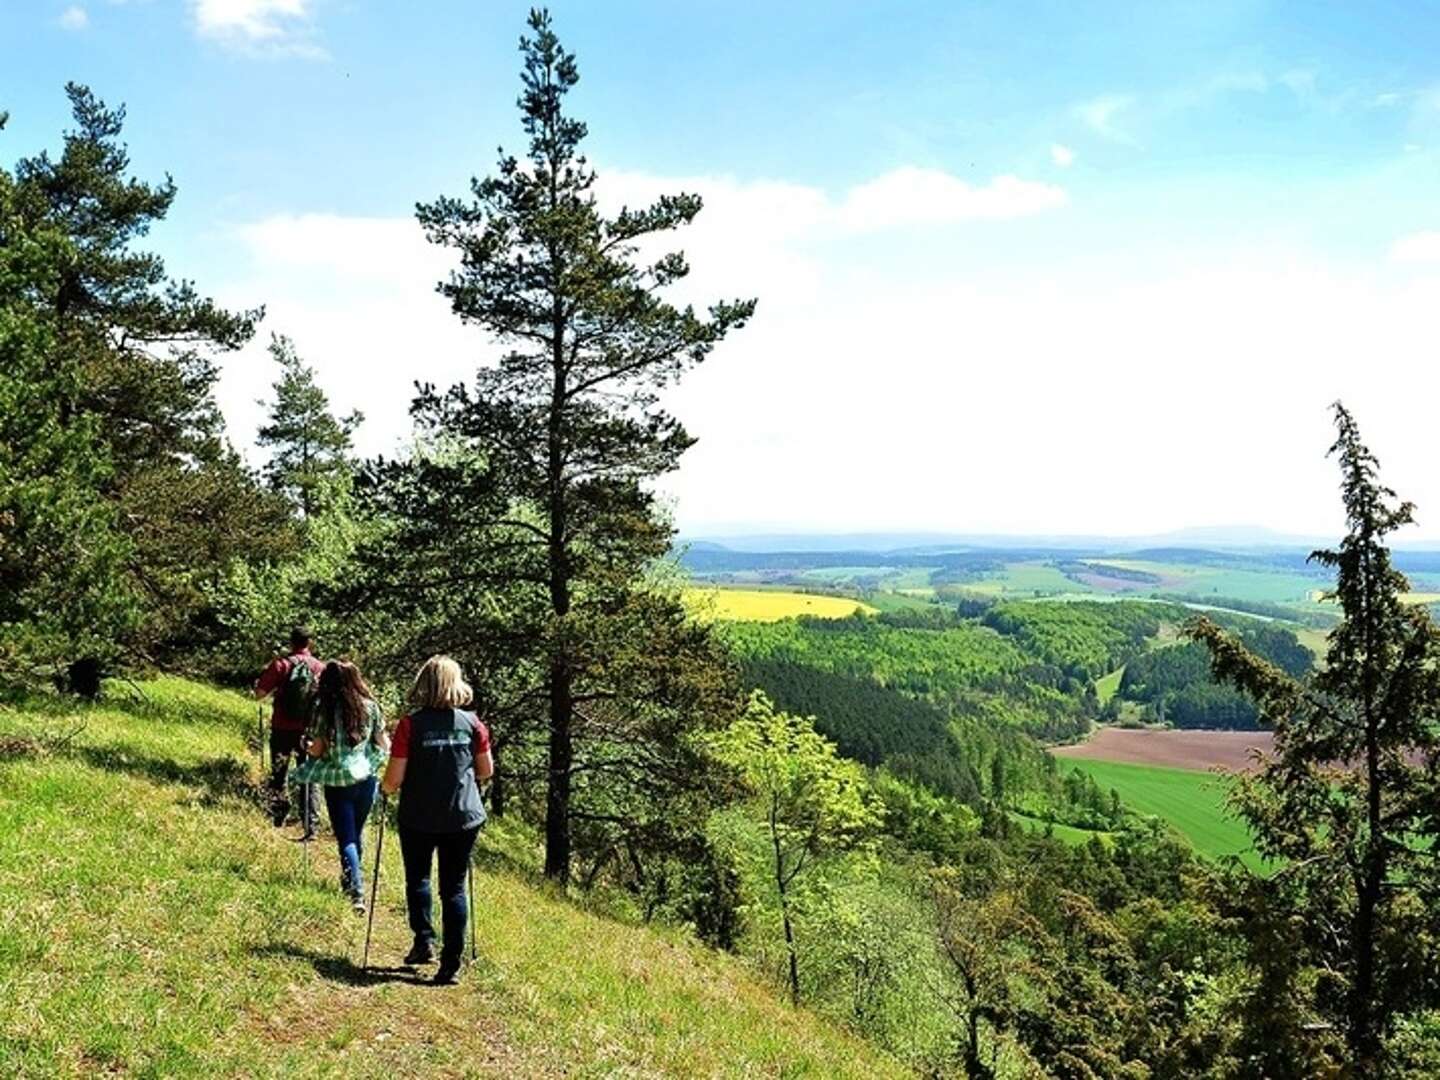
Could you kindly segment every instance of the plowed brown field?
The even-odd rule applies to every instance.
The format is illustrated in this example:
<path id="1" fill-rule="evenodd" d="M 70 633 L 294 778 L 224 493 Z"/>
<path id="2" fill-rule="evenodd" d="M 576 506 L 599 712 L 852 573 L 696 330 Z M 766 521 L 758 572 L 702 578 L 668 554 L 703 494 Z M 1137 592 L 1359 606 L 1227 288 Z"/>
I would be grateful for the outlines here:
<path id="1" fill-rule="evenodd" d="M 1270 732 L 1243 732 L 1208 730 L 1144 730 L 1103 727 L 1084 743 L 1052 748 L 1056 756 L 1203 770 L 1219 767 L 1232 770 L 1248 770 L 1254 767 L 1252 749 L 1269 752 L 1273 739 Z"/>

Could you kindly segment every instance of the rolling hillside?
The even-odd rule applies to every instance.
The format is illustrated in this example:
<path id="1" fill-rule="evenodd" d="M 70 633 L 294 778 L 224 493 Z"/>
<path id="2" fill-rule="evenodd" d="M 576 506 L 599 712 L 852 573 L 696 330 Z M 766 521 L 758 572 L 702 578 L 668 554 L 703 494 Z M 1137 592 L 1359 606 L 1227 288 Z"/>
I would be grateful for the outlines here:
<path id="1" fill-rule="evenodd" d="M 170 678 L 143 685 L 144 701 L 123 686 L 101 707 L 82 710 L 47 697 L 0 703 L 0 1076 L 130 1074 L 166 1076 L 628 1075 L 885 1076 L 901 1071 L 871 1047 L 782 1000 L 737 961 L 694 944 L 681 933 L 622 924 L 563 901 L 534 880 L 529 838 L 505 827 L 488 829 L 478 861 L 479 959 L 456 988 L 433 989 L 396 963 L 408 944 L 397 845 L 387 836 L 369 975 L 359 969 L 364 928 L 333 886 L 335 856 L 328 842 L 314 845 L 307 874 L 300 847 L 268 825 L 254 802 L 254 708 L 237 695 Z"/>

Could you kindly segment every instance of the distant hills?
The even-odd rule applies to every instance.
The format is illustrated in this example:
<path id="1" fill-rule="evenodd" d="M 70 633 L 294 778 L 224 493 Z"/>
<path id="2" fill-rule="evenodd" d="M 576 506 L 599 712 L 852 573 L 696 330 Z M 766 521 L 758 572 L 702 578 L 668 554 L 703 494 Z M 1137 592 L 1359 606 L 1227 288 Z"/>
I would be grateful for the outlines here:
<path id="1" fill-rule="evenodd" d="M 854 552 L 918 555 L 954 552 L 1003 551 L 1012 549 L 1119 553 L 1153 549 L 1183 548 L 1240 551 L 1310 550 L 1334 544 L 1338 538 L 1285 533 L 1257 526 L 1234 525 L 1230 526 L 1200 526 L 1143 536 L 1117 536 L 1074 534 L 993 534 L 922 532 L 786 533 L 761 533 L 728 535 L 698 534 L 681 537 L 677 546 L 694 551 L 825 553 Z M 1440 550 L 1440 541 L 1397 543 L 1396 548 L 1415 550 Z"/>

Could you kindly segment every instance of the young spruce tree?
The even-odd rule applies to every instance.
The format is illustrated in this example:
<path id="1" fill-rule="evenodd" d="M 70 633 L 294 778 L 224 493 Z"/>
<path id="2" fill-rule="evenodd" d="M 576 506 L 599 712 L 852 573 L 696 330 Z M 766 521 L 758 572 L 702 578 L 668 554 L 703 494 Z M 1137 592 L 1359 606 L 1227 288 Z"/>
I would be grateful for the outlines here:
<path id="1" fill-rule="evenodd" d="M 352 434 L 364 419 L 359 410 L 339 419 L 331 412 L 328 395 L 316 381 L 314 370 L 300 358 L 289 338 L 274 334 L 268 350 L 282 372 L 274 387 L 274 398 L 268 404 L 267 422 L 259 429 L 255 442 L 273 453 L 263 472 L 270 487 L 291 499 L 305 518 L 309 520 L 352 471 Z"/>
<path id="2" fill-rule="evenodd" d="M 751 316 L 754 301 L 718 303 L 705 315 L 667 303 L 662 293 L 689 273 L 680 253 L 642 261 L 639 243 L 689 223 L 702 208 L 694 195 L 665 196 L 646 208 L 605 216 L 595 202 L 595 174 L 579 150 L 587 128 L 562 108 L 579 77 L 574 56 L 562 49 L 545 11 L 532 11 L 521 45 L 524 67 L 519 105 L 529 146 L 524 160 L 502 155 L 496 175 L 472 183 L 471 199 L 442 198 L 417 210 L 429 238 L 458 252 L 461 268 L 440 288 L 458 315 L 508 348 L 496 367 L 480 370 L 473 389 L 423 390 L 413 410 L 423 437 L 439 450 L 402 477 L 392 474 L 395 510 L 407 524 L 391 552 L 465 540 L 463 561 L 431 566 L 416 596 L 470 587 L 469 654 L 486 624 L 474 614 L 481 589 L 506 602 L 493 624 L 494 656 L 509 656 L 517 723 L 539 706 L 544 738 L 537 760 L 545 791 L 546 874 L 563 883 L 570 878 L 577 827 L 596 861 L 638 851 L 642 821 L 660 830 L 664 818 L 686 813 L 670 800 L 686 787 L 684 773 L 700 761 L 687 750 L 686 725 L 702 724 L 723 682 L 714 675 L 721 652 L 685 620 L 677 601 L 645 587 L 649 567 L 668 550 L 672 534 L 647 483 L 674 468 L 692 440 L 676 420 L 658 408 L 657 395 Z M 428 641 L 448 640 L 439 626 Z"/>
<path id="3" fill-rule="evenodd" d="M 1364 444 L 1352 415 L 1336 404 L 1337 439 L 1331 451 L 1341 466 L 1341 490 L 1349 531 L 1337 549 L 1316 551 L 1311 559 L 1334 570 L 1341 621 L 1330 634 L 1325 667 L 1307 683 L 1298 682 L 1202 617 L 1190 632 L 1209 646 L 1216 674 L 1254 695 L 1275 735 L 1273 753 L 1238 787 L 1235 804 L 1252 828 L 1261 854 L 1279 864 L 1266 887 L 1296 917 L 1317 983 L 1316 1007 L 1334 1018 L 1344 1037 L 1350 1075 L 1365 1079 L 1384 1075 L 1383 1045 L 1397 1017 L 1436 1003 L 1434 973 L 1440 963 L 1440 792 L 1440 638 L 1425 607 L 1405 604 L 1406 578 L 1393 567 L 1385 538 L 1413 520 L 1413 507 L 1379 482 L 1377 461 Z"/>

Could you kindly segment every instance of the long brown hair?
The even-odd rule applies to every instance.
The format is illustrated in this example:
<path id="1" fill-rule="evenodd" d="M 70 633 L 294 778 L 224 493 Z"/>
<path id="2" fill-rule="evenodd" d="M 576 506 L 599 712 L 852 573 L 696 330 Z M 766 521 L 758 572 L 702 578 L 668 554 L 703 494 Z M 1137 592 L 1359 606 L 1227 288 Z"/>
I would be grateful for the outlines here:
<path id="1" fill-rule="evenodd" d="M 331 660 L 326 665 L 318 683 L 318 704 L 326 717 L 341 716 L 346 734 L 352 744 L 359 744 L 368 734 L 369 706 L 375 698 L 355 664 L 341 660 Z"/>

